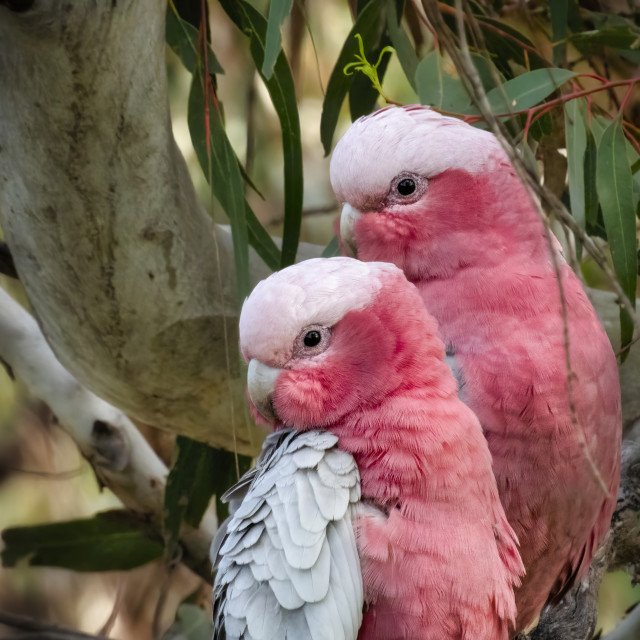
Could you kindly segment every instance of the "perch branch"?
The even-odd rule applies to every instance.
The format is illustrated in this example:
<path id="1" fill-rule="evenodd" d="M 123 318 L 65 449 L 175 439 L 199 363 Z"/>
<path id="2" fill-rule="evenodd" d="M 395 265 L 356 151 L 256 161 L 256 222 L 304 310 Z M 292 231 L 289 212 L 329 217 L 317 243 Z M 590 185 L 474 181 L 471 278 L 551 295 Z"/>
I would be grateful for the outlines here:
<path id="1" fill-rule="evenodd" d="M 111 489 L 128 508 L 150 515 L 153 522 L 160 526 L 163 511 L 164 491 L 168 470 L 135 426 L 123 412 L 99 398 L 80 384 L 58 361 L 45 340 L 34 318 L 0 287 L 0 356 L 24 382 L 33 394 L 48 404 L 57 417 L 63 429 L 70 435 L 92 467 L 100 482 Z M 207 559 L 210 541 L 217 528 L 217 521 L 214 514 L 208 512 L 198 530 L 184 528 L 181 539 L 185 550 L 184 563 L 208 579 Z"/>

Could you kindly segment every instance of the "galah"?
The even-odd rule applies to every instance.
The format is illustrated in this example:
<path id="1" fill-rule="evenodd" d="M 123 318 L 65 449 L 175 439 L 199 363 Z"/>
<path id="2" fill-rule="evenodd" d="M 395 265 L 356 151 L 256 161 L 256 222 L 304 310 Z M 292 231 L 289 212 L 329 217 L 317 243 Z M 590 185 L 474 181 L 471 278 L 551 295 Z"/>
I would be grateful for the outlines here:
<path id="1" fill-rule="evenodd" d="M 619 382 L 615 355 L 590 303 L 554 239 L 551 250 L 539 214 L 494 135 L 421 106 L 383 109 L 354 123 L 335 148 L 330 167 L 332 187 L 343 206 L 340 225 L 343 246 L 365 261 L 388 261 L 398 266 L 418 289 L 425 307 L 436 319 L 460 388 L 460 397 L 479 417 L 493 457 L 493 467 L 505 512 L 518 537 L 527 574 L 516 594 L 519 630 L 532 623 L 546 601 L 556 602 L 576 579 L 585 575 L 595 551 L 608 529 L 616 501 L 620 469 L 621 415 Z M 560 269 L 562 292 L 554 270 Z"/>
<path id="2" fill-rule="evenodd" d="M 426 311 L 416 288 L 391 264 L 336 258 L 309 260 L 281 271 L 259 283 L 242 307 L 239 342 L 248 367 L 248 391 L 253 406 L 279 431 L 292 430 L 310 438 L 308 444 L 284 435 L 286 450 L 277 455 L 279 444 L 269 441 L 267 454 L 252 476 L 242 482 L 247 495 L 231 520 L 221 547 L 214 606 L 219 637 L 390 640 L 506 640 L 516 613 L 513 590 L 523 571 L 516 538 L 501 508 L 487 444 L 475 414 L 457 398 L 456 387 L 434 319 Z M 354 490 L 352 459 L 358 467 L 359 491 Z M 335 437 L 338 449 L 324 439 Z M 302 453 L 290 447 L 307 446 Z M 361 584 L 353 576 L 357 566 Z"/>

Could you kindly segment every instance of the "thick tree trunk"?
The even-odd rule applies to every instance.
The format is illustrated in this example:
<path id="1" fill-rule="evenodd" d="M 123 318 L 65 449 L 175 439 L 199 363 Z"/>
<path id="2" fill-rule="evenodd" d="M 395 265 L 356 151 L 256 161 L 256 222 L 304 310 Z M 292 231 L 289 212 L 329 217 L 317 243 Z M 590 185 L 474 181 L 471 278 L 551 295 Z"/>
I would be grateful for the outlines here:
<path id="1" fill-rule="evenodd" d="M 234 300 L 233 259 L 227 233 L 217 231 L 206 213 L 200 208 L 183 159 L 171 134 L 165 65 L 164 0 L 110 0 L 63 2 L 56 0 L 35 0 L 27 10 L 16 12 L 16 2 L 0 8 L 0 207 L 3 230 L 36 317 L 59 360 L 74 376 L 93 391 L 140 420 L 230 448 L 254 452 L 262 438 L 246 418 L 237 351 L 237 306 Z"/>

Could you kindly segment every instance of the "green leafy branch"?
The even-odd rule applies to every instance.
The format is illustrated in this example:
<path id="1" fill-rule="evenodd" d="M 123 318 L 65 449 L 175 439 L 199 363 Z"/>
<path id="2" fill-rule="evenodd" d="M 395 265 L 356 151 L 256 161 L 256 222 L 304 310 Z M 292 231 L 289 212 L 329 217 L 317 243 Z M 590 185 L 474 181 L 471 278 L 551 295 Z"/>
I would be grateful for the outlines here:
<path id="1" fill-rule="evenodd" d="M 343 71 L 344 75 L 350 76 L 355 72 L 361 72 L 370 79 L 373 87 L 388 104 L 399 104 L 390 99 L 384 94 L 378 73 L 378 68 L 382 61 L 385 53 L 395 53 L 395 49 L 390 46 L 386 46 L 381 50 L 376 64 L 371 64 L 367 59 L 365 53 L 363 40 L 360 34 L 356 33 L 354 37 L 358 40 L 359 53 L 356 53 L 356 62 L 351 62 L 344 66 Z"/>

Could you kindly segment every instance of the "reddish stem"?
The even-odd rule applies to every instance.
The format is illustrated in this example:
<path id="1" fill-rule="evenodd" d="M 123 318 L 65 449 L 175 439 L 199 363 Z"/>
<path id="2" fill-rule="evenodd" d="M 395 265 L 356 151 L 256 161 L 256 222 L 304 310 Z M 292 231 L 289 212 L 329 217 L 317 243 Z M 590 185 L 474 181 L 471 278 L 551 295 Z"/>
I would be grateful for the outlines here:
<path id="1" fill-rule="evenodd" d="M 628 124 L 623 121 L 623 132 L 640 157 L 640 144 L 636 138 L 631 133 L 627 128 Z"/>
<path id="2" fill-rule="evenodd" d="M 434 49 L 438 51 L 440 50 L 439 39 L 436 31 L 426 16 L 420 8 L 416 8 L 416 12 L 418 16 L 423 23 L 426 27 L 429 32 L 431 33 L 434 40 Z"/>
<path id="3" fill-rule="evenodd" d="M 207 45 L 205 20 L 206 20 L 205 0 L 201 0 L 201 20 L 198 31 L 198 48 L 203 52 L 204 68 L 203 88 L 205 135 L 207 155 L 210 160 L 211 157 L 210 130 L 210 118 L 208 92 L 209 84 Z"/>
<path id="4" fill-rule="evenodd" d="M 627 103 L 631 95 L 634 86 L 633 82 L 632 84 L 630 84 L 620 105 L 619 112 L 623 113 Z M 636 76 L 634 79 L 637 81 L 640 78 Z"/>
<path id="5" fill-rule="evenodd" d="M 527 114 L 527 118 L 523 134 L 523 139 L 526 141 L 532 121 L 533 112 L 529 111 Z"/>

